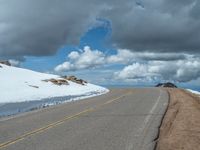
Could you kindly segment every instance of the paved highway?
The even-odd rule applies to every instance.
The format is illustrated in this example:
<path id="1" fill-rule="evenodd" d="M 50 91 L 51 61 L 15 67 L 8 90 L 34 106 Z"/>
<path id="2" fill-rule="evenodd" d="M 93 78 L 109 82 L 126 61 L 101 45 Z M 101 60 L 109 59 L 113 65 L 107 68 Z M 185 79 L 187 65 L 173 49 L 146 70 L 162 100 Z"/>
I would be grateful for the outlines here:
<path id="1" fill-rule="evenodd" d="M 22 114 L 14 117 L 6 118 L 0 120 L 0 149 L 5 150 L 153 150 L 155 144 L 154 140 L 157 136 L 159 126 L 168 103 L 168 95 L 166 91 L 158 88 L 146 88 L 144 89 L 113 89 L 107 94 L 96 97 L 78 101 L 71 102 Z"/>

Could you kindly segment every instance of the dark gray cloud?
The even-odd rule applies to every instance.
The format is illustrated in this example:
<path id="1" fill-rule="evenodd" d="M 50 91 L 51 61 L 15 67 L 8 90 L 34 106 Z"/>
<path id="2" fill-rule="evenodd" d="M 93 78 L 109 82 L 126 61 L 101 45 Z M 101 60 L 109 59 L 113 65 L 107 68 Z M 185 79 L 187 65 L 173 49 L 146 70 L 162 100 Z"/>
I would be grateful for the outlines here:
<path id="1" fill-rule="evenodd" d="M 9 57 L 29 55 L 41 56 L 42 55 L 52 55 L 61 47 L 66 44 L 78 44 L 80 37 L 92 26 L 97 22 L 96 18 L 102 18 L 110 21 L 112 28 L 112 41 L 118 48 L 127 49 L 134 51 L 165 52 L 173 52 L 196 53 L 200 53 L 200 19 L 200 1 L 196 0 L 125 0 L 112 0 L 108 1 L 86 0 L 42 0 L 38 1 L 34 0 L 14 0 L 10 1 L 6 0 L 0 0 L 0 57 Z"/>
<path id="2" fill-rule="evenodd" d="M 10 1 L 4 0 L 0 0 L 0 56 L 14 56 L 33 55 L 37 56 L 54 54 L 57 50 L 65 44 L 77 44 L 81 36 L 95 20 L 95 19 L 98 14 L 98 11 L 102 8 L 98 4 L 90 3 L 90 0 L 86 2 L 79 0 L 58 0 L 60 1 L 52 0 L 43 0 L 39 1 L 31 0 L 14 0 Z"/>
<path id="3" fill-rule="evenodd" d="M 146 0 L 140 0 L 144 8 L 142 8 L 136 4 L 130 10 L 125 13 L 119 10 L 115 13 L 110 16 L 108 12 L 108 17 L 112 20 L 113 32 L 113 40 L 118 47 L 123 48 L 127 48 L 134 51 L 142 51 L 167 52 L 184 52 L 189 53 L 200 52 L 200 29 L 199 31 L 200 24 L 200 20 L 197 18 L 200 17 L 199 1 L 195 0 L 156 0 L 152 1 Z"/>

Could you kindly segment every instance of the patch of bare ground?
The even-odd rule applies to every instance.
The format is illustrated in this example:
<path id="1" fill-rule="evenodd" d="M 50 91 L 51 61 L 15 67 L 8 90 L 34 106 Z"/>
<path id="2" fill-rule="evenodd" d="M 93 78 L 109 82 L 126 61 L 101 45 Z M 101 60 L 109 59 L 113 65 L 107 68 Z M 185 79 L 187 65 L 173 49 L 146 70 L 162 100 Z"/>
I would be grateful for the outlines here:
<path id="1" fill-rule="evenodd" d="M 167 89 L 169 93 L 170 96 L 170 100 L 168 108 L 161 125 L 160 130 L 159 137 L 157 143 L 156 150 L 200 150 L 200 98 L 191 93 L 188 92 L 180 89 Z"/>

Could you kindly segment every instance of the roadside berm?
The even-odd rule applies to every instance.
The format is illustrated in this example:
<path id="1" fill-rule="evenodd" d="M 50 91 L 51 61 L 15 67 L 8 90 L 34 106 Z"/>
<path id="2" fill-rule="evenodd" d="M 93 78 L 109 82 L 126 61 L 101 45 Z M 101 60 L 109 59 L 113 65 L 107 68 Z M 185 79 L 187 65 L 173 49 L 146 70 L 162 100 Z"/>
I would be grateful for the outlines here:
<path id="1" fill-rule="evenodd" d="M 166 113 L 163 119 L 160 129 L 159 136 L 157 142 L 156 150 L 200 150 L 200 97 L 187 91 L 180 89 L 175 89 L 167 88 L 169 89 L 165 89 L 169 92 L 170 100 L 169 105 Z"/>

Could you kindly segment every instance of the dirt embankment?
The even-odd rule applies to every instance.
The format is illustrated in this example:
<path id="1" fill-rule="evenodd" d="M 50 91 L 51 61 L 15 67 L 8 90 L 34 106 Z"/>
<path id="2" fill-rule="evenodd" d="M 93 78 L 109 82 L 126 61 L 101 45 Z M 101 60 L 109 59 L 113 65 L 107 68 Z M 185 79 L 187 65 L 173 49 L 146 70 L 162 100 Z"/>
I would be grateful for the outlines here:
<path id="1" fill-rule="evenodd" d="M 156 150 L 200 150 L 200 99 L 199 97 L 192 94 L 183 90 L 177 89 L 168 89 L 168 91 L 170 95 L 170 101 L 168 109 L 164 118 L 160 129 L 159 138 L 157 144 Z"/>

